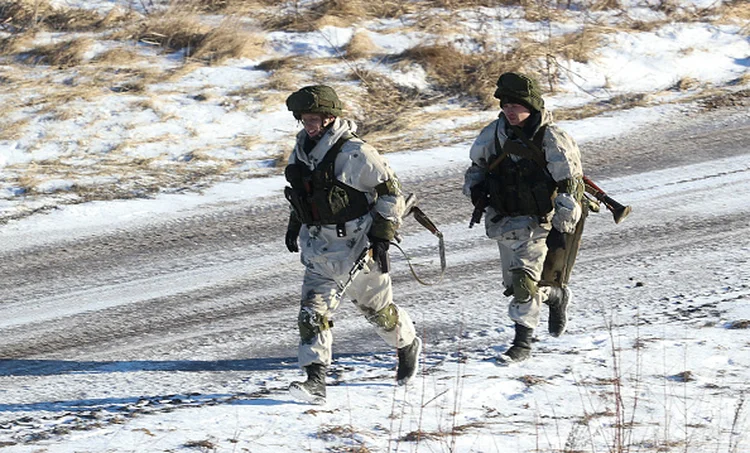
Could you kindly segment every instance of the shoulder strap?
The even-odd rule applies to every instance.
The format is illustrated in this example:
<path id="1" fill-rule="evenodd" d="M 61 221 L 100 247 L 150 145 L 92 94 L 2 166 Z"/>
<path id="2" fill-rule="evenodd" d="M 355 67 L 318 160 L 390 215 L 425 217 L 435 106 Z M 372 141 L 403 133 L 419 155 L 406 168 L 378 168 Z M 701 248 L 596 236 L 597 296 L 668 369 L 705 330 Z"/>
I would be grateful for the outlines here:
<path id="1" fill-rule="evenodd" d="M 329 164 L 333 164 L 337 155 L 340 151 L 343 146 L 351 137 L 347 136 L 343 136 L 329 149 L 324 157 L 318 165 L 318 167 L 323 168 Z"/>
<path id="2" fill-rule="evenodd" d="M 546 125 L 542 125 L 538 130 L 534 137 L 533 141 L 529 140 L 523 132 L 518 126 L 511 126 L 514 132 L 521 140 L 526 147 L 514 146 L 512 152 L 522 157 L 529 158 L 535 161 L 540 166 L 545 169 L 547 165 L 546 157 L 541 148 L 544 136 L 546 132 Z"/>
<path id="3" fill-rule="evenodd" d="M 504 160 L 507 155 L 507 152 L 500 143 L 498 136 L 500 127 L 501 121 L 497 121 L 496 129 L 494 133 L 495 152 L 499 155 L 488 167 L 487 171 L 490 172 L 498 165 Z"/>

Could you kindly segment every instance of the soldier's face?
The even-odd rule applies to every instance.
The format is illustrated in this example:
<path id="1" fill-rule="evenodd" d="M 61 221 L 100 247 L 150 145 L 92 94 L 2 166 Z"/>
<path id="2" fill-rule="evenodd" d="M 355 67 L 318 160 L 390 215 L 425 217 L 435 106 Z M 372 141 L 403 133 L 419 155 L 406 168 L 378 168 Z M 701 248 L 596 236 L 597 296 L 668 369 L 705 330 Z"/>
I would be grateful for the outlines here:
<path id="1" fill-rule="evenodd" d="M 531 115 L 530 110 L 521 104 L 507 103 L 502 106 L 503 114 L 504 112 L 505 116 L 509 123 L 513 126 L 522 126 L 525 122 Z"/>
<path id="2" fill-rule="evenodd" d="M 306 113 L 301 115 L 301 121 L 305 130 L 309 137 L 313 138 L 317 138 L 323 134 L 326 127 L 334 121 L 335 117 L 312 113 Z"/>

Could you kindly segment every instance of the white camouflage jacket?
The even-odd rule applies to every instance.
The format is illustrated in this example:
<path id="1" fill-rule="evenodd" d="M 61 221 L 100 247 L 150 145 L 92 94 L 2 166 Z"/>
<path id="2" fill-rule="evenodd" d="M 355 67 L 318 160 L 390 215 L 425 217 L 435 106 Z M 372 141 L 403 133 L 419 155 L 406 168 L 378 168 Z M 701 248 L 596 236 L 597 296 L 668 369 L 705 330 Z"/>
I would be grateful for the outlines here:
<path id="1" fill-rule="evenodd" d="M 370 244 L 367 237 L 375 212 L 399 227 L 404 209 L 404 198 L 400 191 L 398 195 L 377 195 L 376 186 L 391 179 L 397 179 L 395 174 L 385 159 L 370 145 L 353 135 L 356 131 L 356 123 L 338 117 L 310 153 L 306 153 L 303 148 L 306 136 L 304 129 L 297 134 L 296 145 L 289 159 L 289 164 L 303 163 L 313 170 L 323 159 L 331 147 L 342 137 L 351 137 L 345 142 L 336 158 L 334 167 L 335 177 L 343 183 L 365 194 L 369 203 L 374 205 L 369 214 L 347 222 L 345 226 L 346 237 L 337 237 L 336 225 L 310 226 L 303 225 L 300 232 L 301 260 L 308 268 L 312 267 L 319 272 L 339 274 L 348 272 L 354 260 Z"/>
<path id="2" fill-rule="evenodd" d="M 579 148 L 571 136 L 553 123 L 552 115 L 546 110 L 542 110 L 542 119 L 539 126 L 546 125 L 541 147 L 547 162 L 547 169 L 554 180 L 558 182 L 569 178 L 582 177 L 583 173 Z M 499 118 L 488 125 L 482 130 L 470 149 L 470 157 L 472 164 L 465 173 L 463 192 L 467 197 L 471 197 L 471 187 L 485 180 L 489 159 L 496 154 L 495 133 L 502 147 L 508 138 L 505 128 L 507 121 L 502 113 Z M 488 207 L 485 222 L 488 236 L 494 237 L 500 234 L 505 230 L 517 228 L 519 223 L 526 223 L 531 220 L 524 218 L 507 218 L 498 225 L 493 225 L 487 220 L 495 217 L 497 213 L 492 207 Z M 509 158 L 520 159 L 516 155 L 509 154 Z"/>

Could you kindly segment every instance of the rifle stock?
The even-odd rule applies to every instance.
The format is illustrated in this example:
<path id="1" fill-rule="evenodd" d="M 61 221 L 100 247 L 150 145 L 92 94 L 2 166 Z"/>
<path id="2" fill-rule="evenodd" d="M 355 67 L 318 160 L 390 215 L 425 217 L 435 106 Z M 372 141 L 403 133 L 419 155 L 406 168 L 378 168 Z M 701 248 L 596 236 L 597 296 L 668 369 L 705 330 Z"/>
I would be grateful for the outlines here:
<path id="1" fill-rule="evenodd" d="M 629 215 L 632 210 L 631 206 L 623 205 L 612 198 L 607 193 L 594 183 L 591 179 L 584 175 L 583 178 L 586 192 L 594 196 L 594 198 L 605 205 L 605 206 L 613 215 L 615 223 L 618 224 L 624 220 Z"/>

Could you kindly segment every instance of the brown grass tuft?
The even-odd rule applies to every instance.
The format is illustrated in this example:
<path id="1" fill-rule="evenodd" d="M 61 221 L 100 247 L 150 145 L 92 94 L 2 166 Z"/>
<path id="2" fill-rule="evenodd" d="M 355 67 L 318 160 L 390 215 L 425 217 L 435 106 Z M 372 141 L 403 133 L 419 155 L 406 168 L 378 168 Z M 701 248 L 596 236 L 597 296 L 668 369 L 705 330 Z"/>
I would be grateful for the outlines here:
<path id="1" fill-rule="evenodd" d="M 260 37 L 241 32 L 234 21 L 226 21 L 216 28 L 207 33 L 190 56 L 197 59 L 208 62 L 210 64 L 217 64 L 222 62 L 227 59 L 236 58 L 249 58 L 256 57 L 262 54 L 262 49 L 264 42 Z"/>
<path id="2" fill-rule="evenodd" d="M 557 55 L 560 55 L 566 59 L 582 63 L 588 63 L 596 50 L 600 47 L 601 41 L 601 32 L 585 26 L 581 31 L 570 33 L 557 37 L 551 39 L 549 43 L 550 51 Z"/>
<path id="3" fill-rule="evenodd" d="M 136 26 L 116 34 L 113 39 L 128 40 L 132 39 L 164 48 L 167 52 L 185 51 L 187 57 L 205 62 L 209 64 L 216 64 L 230 58 L 254 57 L 260 54 L 263 42 L 259 37 L 242 32 L 234 20 L 229 20 L 212 29 L 203 25 L 193 16 L 188 14 L 170 11 L 166 13 L 152 16 Z"/>
<path id="4" fill-rule="evenodd" d="M 19 139 L 23 136 L 26 129 L 31 120 L 27 118 L 17 120 L 8 122 L 4 122 L 0 123 L 0 140 L 14 140 Z"/>
<path id="5" fill-rule="evenodd" d="M 370 38 L 368 32 L 359 30 L 354 34 L 346 46 L 344 50 L 346 56 L 351 59 L 367 58 L 375 53 L 379 50 Z"/>
<path id="6" fill-rule="evenodd" d="M 300 31 L 304 32 L 315 31 L 326 25 L 347 26 L 356 21 L 375 18 L 397 18 L 416 11 L 416 6 L 409 2 L 394 0 L 375 1 L 367 0 L 324 0 L 307 7 L 296 3 L 293 9 L 279 9 L 274 12 L 258 15 L 264 28 L 272 30 Z"/>
<path id="7" fill-rule="evenodd" d="M 84 60 L 84 54 L 93 46 L 93 40 L 89 38 L 79 38 L 58 43 L 36 47 L 25 53 L 21 58 L 24 63 L 35 65 L 41 64 L 60 67 L 62 68 L 79 66 Z"/>
<path id="8" fill-rule="evenodd" d="M 42 28 L 58 31 L 87 31 L 100 29 L 111 22 L 104 22 L 102 17 L 94 10 L 83 8 L 66 8 L 53 6 L 48 0 L 14 0 L 10 1 L 0 1 L 0 21 L 8 27 L 17 30 L 24 30 Z"/>
<path id="9" fill-rule="evenodd" d="M 146 20 L 113 36 L 116 39 L 134 40 L 161 47 L 168 51 L 178 51 L 186 48 L 191 49 L 197 48 L 208 32 L 208 27 L 202 25 L 192 16 L 184 14 L 174 14 L 166 13 L 151 16 Z"/>
<path id="10" fill-rule="evenodd" d="M 358 100 L 361 110 L 353 115 L 357 122 L 362 136 L 375 133 L 392 133 L 408 127 L 408 117 L 407 112 L 412 111 L 426 104 L 424 94 L 415 89 L 398 86 L 391 80 L 381 75 L 359 69 L 354 77 L 361 80 L 366 90 L 365 95 Z M 380 150 L 386 152 L 389 150 Z"/>
<path id="11" fill-rule="evenodd" d="M 35 32 L 26 32 L 24 33 L 18 33 L 10 35 L 6 37 L 0 38 L 0 55 L 10 55 L 22 52 L 32 46 L 35 36 Z"/>
<path id="12" fill-rule="evenodd" d="M 136 62 L 142 59 L 141 55 L 133 49 L 121 47 L 116 47 L 97 54 L 93 59 L 94 62 L 105 65 L 116 66 L 132 66 L 134 62 Z"/>
<path id="13" fill-rule="evenodd" d="M 490 107 L 496 104 L 493 95 L 497 78 L 502 72 L 524 70 L 524 61 L 532 61 L 524 58 L 527 52 L 520 48 L 506 54 L 500 54 L 492 52 L 479 52 L 471 54 L 464 54 L 451 45 L 439 45 L 418 46 L 407 50 L 397 57 L 399 61 L 416 63 L 422 65 L 436 89 L 446 95 L 472 99 L 484 107 Z"/>

